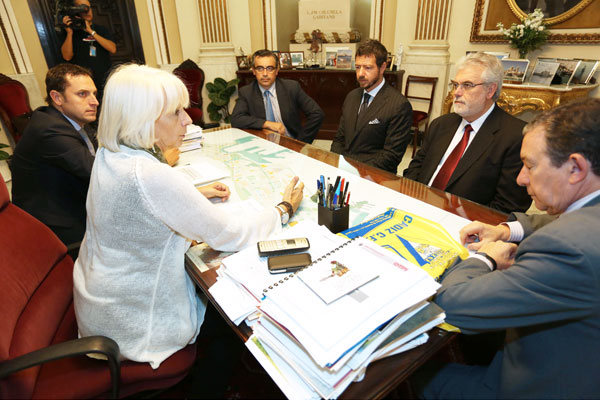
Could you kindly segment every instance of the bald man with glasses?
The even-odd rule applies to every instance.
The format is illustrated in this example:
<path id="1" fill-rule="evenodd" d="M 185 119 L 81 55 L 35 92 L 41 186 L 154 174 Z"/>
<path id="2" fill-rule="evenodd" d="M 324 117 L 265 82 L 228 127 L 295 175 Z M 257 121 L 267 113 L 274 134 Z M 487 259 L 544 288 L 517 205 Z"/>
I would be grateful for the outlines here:
<path id="1" fill-rule="evenodd" d="M 256 80 L 250 84 L 239 88 L 239 97 L 234 108 L 231 118 L 232 127 L 244 129 L 266 129 L 311 144 L 319 130 L 324 118 L 324 113 L 317 103 L 304 92 L 297 81 L 277 78 L 279 70 L 279 61 L 277 56 L 268 49 L 256 51 L 252 57 L 252 70 Z M 306 121 L 302 127 L 300 111 L 304 114 Z"/>
<path id="2" fill-rule="evenodd" d="M 424 139 L 422 146 L 403 174 L 407 178 L 414 180 L 504 212 L 525 211 L 531 206 L 531 200 L 525 188 L 518 185 L 516 179 L 522 165 L 520 155 L 522 132 L 525 122 L 504 112 L 496 103 L 501 91 L 503 76 L 503 69 L 498 59 L 494 56 L 482 53 L 472 53 L 458 61 L 456 78 L 448 85 L 454 90 L 454 112 L 438 117 L 432 122 Z"/>

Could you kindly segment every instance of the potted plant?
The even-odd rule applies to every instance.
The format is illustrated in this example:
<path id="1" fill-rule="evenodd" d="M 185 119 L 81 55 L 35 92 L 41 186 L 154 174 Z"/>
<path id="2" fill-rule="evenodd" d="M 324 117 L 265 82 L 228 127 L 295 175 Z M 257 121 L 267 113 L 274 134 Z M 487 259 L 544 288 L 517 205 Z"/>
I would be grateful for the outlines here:
<path id="1" fill-rule="evenodd" d="M 239 79 L 233 79 L 228 82 L 221 78 L 216 77 L 213 83 L 210 82 L 206 84 L 207 92 L 208 90 L 208 96 L 211 101 L 207 106 L 207 110 L 209 114 L 209 118 L 213 121 L 229 123 L 230 121 L 229 102 L 231 97 L 235 91 L 239 82 Z"/>
<path id="2" fill-rule="evenodd" d="M 0 161 L 4 160 L 8 160 L 10 157 L 10 153 L 9 155 L 6 151 L 0 150 Z M 9 145 L 2 143 L 0 143 L 0 149 L 10 147 Z"/>

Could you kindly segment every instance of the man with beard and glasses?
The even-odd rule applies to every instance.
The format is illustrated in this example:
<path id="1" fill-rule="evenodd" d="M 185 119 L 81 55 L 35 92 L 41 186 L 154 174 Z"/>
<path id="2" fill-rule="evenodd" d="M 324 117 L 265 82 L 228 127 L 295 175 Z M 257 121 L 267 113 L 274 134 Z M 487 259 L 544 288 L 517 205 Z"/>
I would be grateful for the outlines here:
<path id="1" fill-rule="evenodd" d="M 502 89 L 503 69 L 497 57 L 483 53 L 472 53 L 458 61 L 456 77 L 449 85 L 454 91 L 454 112 L 439 117 L 432 121 L 421 147 L 407 169 L 404 170 L 403 176 L 504 212 L 525 211 L 530 207 L 531 201 L 525 189 L 517 184 L 516 179 L 523 164 L 519 158 L 524 122 L 501 109 L 496 103 Z"/>
<path id="2" fill-rule="evenodd" d="M 412 108 L 409 102 L 401 93 L 386 82 L 383 76 L 387 66 L 387 57 L 388 53 L 385 47 L 376 40 L 370 39 L 360 44 L 356 52 L 355 64 L 357 81 L 360 87 L 350 92 L 344 101 L 338 130 L 331 146 L 331 151 L 388 171 L 396 173 L 398 165 L 403 156 L 411 137 L 410 132 L 412 121 Z"/>

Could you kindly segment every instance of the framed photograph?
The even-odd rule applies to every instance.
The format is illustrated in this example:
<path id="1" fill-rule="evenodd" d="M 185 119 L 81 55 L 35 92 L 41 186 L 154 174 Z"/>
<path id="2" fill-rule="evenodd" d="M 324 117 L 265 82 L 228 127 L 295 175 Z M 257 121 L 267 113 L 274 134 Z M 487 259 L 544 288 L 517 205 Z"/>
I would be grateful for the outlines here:
<path id="1" fill-rule="evenodd" d="M 588 84 L 596 71 L 600 62 L 597 60 L 581 60 L 581 61 L 576 70 L 571 80 L 571 84 Z"/>
<path id="2" fill-rule="evenodd" d="M 279 52 L 279 56 L 280 66 L 281 69 L 292 69 L 292 61 L 291 56 L 289 52 Z"/>
<path id="3" fill-rule="evenodd" d="M 395 61 L 395 55 L 388 54 L 386 69 L 391 71 L 394 65 Z"/>
<path id="4" fill-rule="evenodd" d="M 338 49 L 336 59 L 336 67 L 342 69 L 351 69 L 352 67 L 352 50 L 350 49 Z"/>
<path id="5" fill-rule="evenodd" d="M 303 64 L 304 60 L 304 52 L 300 51 L 298 52 L 290 52 L 291 61 L 291 65 L 294 67 L 300 66 Z"/>
<path id="6" fill-rule="evenodd" d="M 500 59 L 504 70 L 504 80 L 507 81 L 519 82 L 523 82 L 529 65 L 529 60 L 525 59 Z"/>
<path id="7" fill-rule="evenodd" d="M 484 51 L 484 53 L 495 56 L 500 60 L 509 58 L 510 57 L 510 53 L 508 52 L 500 52 Z"/>
<path id="8" fill-rule="evenodd" d="M 325 66 L 328 67 L 335 67 L 337 63 L 337 51 L 326 51 L 326 55 Z"/>
<path id="9" fill-rule="evenodd" d="M 249 62 L 249 58 L 246 56 L 236 56 L 236 60 L 238 68 L 238 69 L 242 70 L 251 68 L 250 67 Z"/>
<path id="10" fill-rule="evenodd" d="M 580 60 L 568 59 L 562 59 L 558 58 L 557 61 L 560 65 L 556 74 L 560 80 L 559 84 L 569 85 L 574 75 L 577 68 L 581 62 Z"/>
<path id="11" fill-rule="evenodd" d="M 550 59 L 538 59 L 536 63 L 530 78 L 529 82 L 543 85 L 548 86 L 550 85 L 559 67 L 559 63 Z"/>

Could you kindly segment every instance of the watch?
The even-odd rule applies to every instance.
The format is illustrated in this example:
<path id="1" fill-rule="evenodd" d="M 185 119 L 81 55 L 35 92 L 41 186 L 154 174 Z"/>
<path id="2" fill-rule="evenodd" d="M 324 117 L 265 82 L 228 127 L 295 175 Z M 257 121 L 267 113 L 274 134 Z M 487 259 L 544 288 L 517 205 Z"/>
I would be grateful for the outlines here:
<path id="1" fill-rule="evenodd" d="M 486 253 L 479 251 L 474 254 L 476 254 L 484 257 L 491 263 L 492 267 L 492 271 L 495 271 L 497 268 L 497 263 L 494 258 L 493 258 Z"/>
<path id="2" fill-rule="evenodd" d="M 285 208 L 278 204 L 276 207 L 280 212 L 281 222 L 282 225 L 286 225 L 289 220 L 289 214 Z"/>

